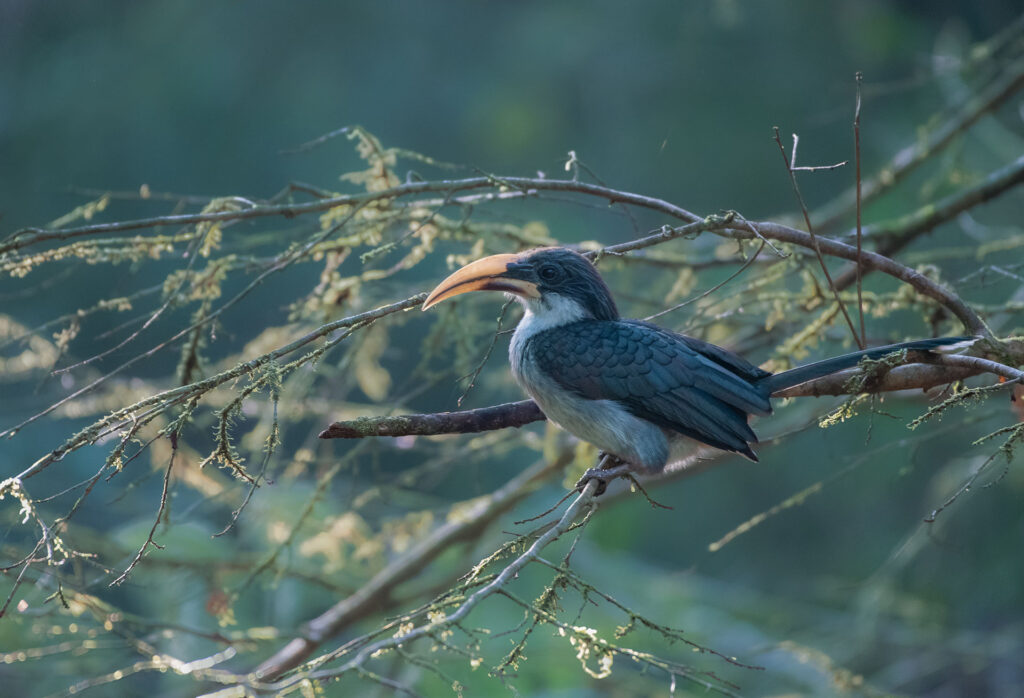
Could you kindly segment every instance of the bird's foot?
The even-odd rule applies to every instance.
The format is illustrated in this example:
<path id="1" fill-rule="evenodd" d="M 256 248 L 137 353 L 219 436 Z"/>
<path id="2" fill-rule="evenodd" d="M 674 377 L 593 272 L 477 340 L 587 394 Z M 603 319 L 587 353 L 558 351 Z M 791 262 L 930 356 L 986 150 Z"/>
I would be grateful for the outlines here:
<path id="1" fill-rule="evenodd" d="M 588 469 L 577 482 L 574 489 L 581 492 L 593 480 L 597 481 L 597 488 L 594 493 L 595 497 L 603 494 L 607 488 L 608 482 L 617 478 L 626 476 L 631 474 L 632 470 L 630 465 L 616 459 L 619 465 L 609 468 L 597 467 Z"/>

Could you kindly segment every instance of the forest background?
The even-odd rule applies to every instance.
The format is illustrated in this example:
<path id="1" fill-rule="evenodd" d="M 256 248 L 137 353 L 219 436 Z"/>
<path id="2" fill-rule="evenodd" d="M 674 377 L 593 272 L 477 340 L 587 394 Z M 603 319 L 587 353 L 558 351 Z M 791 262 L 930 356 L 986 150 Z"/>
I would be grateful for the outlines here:
<path id="1" fill-rule="evenodd" d="M 582 696 L 587 695 L 1013 695 L 1024 681 L 1024 521 L 1017 404 L 990 373 L 947 387 L 875 397 L 793 397 L 759 422 L 761 464 L 694 450 L 701 460 L 645 487 L 648 496 L 621 486 L 596 501 L 585 491 L 544 516 L 596 454 L 545 423 L 475 434 L 327 440 L 317 437 L 334 420 L 478 408 L 521 399 L 503 356 L 518 310 L 500 316 L 500 299 L 467 297 L 426 314 L 414 312 L 421 296 L 458 263 L 486 254 L 561 242 L 595 251 L 625 315 L 656 321 L 723 345 L 776 369 L 869 344 L 940 334 L 985 333 L 977 355 L 1015 381 L 1023 303 L 1024 25 L 1016 2 L 739 3 L 734 0 L 573 3 L 93 3 L 5 1 L 0 4 L 0 557 L 0 677 L 12 695 L 166 695 L 271 693 Z M 807 230 L 786 162 L 796 152 L 798 187 L 816 234 L 854 246 L 856 168 L 864 186 L 862 243 L 925 280 L 874 271 L 855 284 L 848 263 L 825 250 L 849 325 L 814 252 L 785 230 Z M 668 230 L 667 237 L 618 256 L 605 249 Z M 859 104 L 859 159 L 853 124 Z"/>

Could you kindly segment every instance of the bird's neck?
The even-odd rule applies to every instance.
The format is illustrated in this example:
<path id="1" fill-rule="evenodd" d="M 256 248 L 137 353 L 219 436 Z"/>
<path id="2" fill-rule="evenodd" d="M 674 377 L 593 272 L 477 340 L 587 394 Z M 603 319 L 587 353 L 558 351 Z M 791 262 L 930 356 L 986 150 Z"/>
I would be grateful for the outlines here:
<path id="1" fill-rule="evenodd" d="M 535 299 L 523 299 L 524 315 L 517 327 L 515 335 L 523 341 L 540 332 L 587 319 L 592 319 L 592 314 L 576 301 L 560 295 Z"/>
<path id="2" fill-rule="evenodd" d="M 542 332 L 583 320 L 592 319 L 592 315 L 579 303 L 563 296 L 554 296 L 537 299 L 519 299 L 524 309 L 524 314 L 513 335 L 510 346 L 510 356 L 514 367 L 524 356 L 524 350 L 529 339 Z"/>

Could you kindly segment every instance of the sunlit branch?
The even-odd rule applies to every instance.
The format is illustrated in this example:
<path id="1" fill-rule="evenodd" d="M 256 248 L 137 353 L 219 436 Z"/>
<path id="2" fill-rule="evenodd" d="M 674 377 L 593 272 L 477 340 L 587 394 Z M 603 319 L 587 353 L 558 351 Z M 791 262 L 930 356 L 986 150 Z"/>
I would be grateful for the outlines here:
<path id="1" fill-rule="evenodd" d="M 212 377 L 159 393 L 109 414 L 80 432 L 63 445 L 39 459 L 16 477 L 26 479 L 38 473 L 70 452 L 86 444 L 106 427 L 123 421 L 143 409 L 182 401 L 190 397 L 204 394 L 218 386 L 242 376 L 250 374 L 263 365 L 280 358 L 308 344 L 337 330 L 375 321 L 387 315 L 421 305 L 426 294 L 420 294 L 404 300 L 328 323 L 283 347 L 246 361 Z"/>
<path id="2" fill-rule="evenodd" d="M 322 680 L 336 677 L 363 666 L 375 653 L 409 643 L 434 631 L 434 625 L 451 625 L 459 622 L 484 600 L 497 593 L 512 581 L 525 566 L 539 557 L 541 551 L 569 530 L 585 510 L 592 506 L 597 483 L 593 481 L 576 497 L 556 523 L 538 537 L 528 549 L 504 567 L 500 573 L 491 582 L 474 592 L 442 621 L 421 626 L 401 636 L 383 639 L 363 647 L 354 657 L 339 668 L 318 670 L 305 675 L 301 672 L 296 676 L 277 683 L 257 687 L 264 690 L 282 690 L 304 679 Z M 255 672 L 255 677 L 274 676 L 282 670 L 268 662 Z"/>
<path id="3" fill-rule="evenodd" d="M 697 223 L 704 220 L 687 210 L 664 200 L 577 181 L 513 177 L 480 177 L 471 179 L 407 183 L 377 192 L 341 196 L 307 203 L 256 207 L 239 211 L 227 211 L 163 217 L 89 226 L 58 231 L 23 230 L 9 237 L 6 243 L 0 245 L 0 254 L 43 241 L 170 224 L 188 224 L 270 216 L 294 216 L 323 211 L 342 205 L 366 206 L 372 201 L 386 201 L 394 198 L 425 192 L 442 192 L 448 195 L 455 192 L 489 187 L 522 191 L 565 191 L 600 197 L 611 203 L 625 203 L 660 212 L 689 223 Z M 864 267 L 893 275 L 947 306 L 973 332 L 984 332 L 984 325 L 966 305 L 952 294 L 920 275 L 879 255 L 874 256 L 864 253 Z M 792 243 L 813 250 L 819 245 L 823 253 L 856 261 L 855 249 L 833 240 L 816 236 L 776 223 L 757 222 L 752 224 L 765 238 Z M 924 220 L 913 222 L 916 228 L 931 228 L 959 213 L 964 207 L 942 207 Z M 1012 176 L 1001 189 L 997 187 L 971 204 L 978 203 L 1021 181 Z M 752 234 L 746 230 L 729 230 L 732 237 L 748 237 Z M 709 226 L 706 230 L 715 229 L 712 218 L 708 218 Z M 631 249 L 645 246 L 636 241 Z"/>
<path id="4" fill-rule="evenodd" d="M 566 460 L 556 459 L 550 462 L 540 462 L 525 470 L 496 491 L 474 503 L 473 509 L 437 528 L 408 552 L 384 568 L 354 594 L 340 601 L 304 625 L 302 633 L 261 664 L 253 673 L 257 678 L 270 679 L 296 667 L 307 658 L 325 641 L 353 623 L 374 612 L 388 599 L 398 585 L 421 571 L 424 565 L 453 544 L 473 537 L 474 533 L 488 526 L 496 517 L 512 508 L 544 480 L 562 469 L 566 464 Z"/>

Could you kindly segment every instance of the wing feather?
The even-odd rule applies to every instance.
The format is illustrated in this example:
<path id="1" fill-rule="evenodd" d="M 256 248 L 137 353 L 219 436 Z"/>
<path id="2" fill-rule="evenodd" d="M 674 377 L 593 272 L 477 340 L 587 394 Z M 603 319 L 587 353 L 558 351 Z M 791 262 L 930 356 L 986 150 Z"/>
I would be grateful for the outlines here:
<path id="1" fill-rule="evenodd" d="M 756 443 L 757 437 L 747 423 L 748 414 L 770 414 L 771 408 L 768 398 L 756 381 L 768 374 L 724 349 L 644 323 L 632 321 L 582 321 L 541 332 L 530 339 L 528 350 L 533 361 L 562 387 L 584 398 L 615 400 L 634 415 L 716 447 L 754 457 L 748 443 Z"/>

